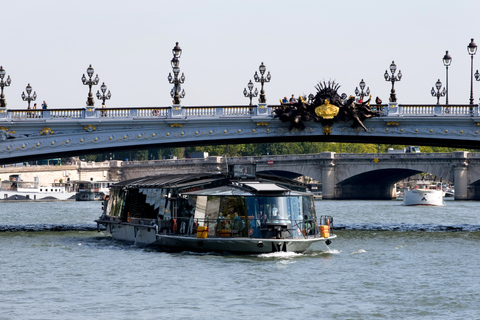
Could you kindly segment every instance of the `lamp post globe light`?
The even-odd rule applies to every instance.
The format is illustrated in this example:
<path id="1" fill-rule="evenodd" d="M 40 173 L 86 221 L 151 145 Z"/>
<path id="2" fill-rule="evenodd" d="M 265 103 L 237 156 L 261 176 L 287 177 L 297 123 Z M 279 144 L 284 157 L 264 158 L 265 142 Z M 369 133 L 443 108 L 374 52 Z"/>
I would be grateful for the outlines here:
<path id="1" fill-rule="evenodd" d="M 266 98 L 264 88 L 264 83 L 266 82 L 270 82 L 271 78 L 270 72 L 267 73 L 266 77 L 264 77 L 265 72 L 266 68 L 263 61 L 259 67 L 259 69 L 261 76 L 258 75 L 257 71 L 255 72 L 254 77 L 255 82 L 260 82 L 261 84 L 261 88 L 259 100 L 259 103 L 266 103 Z"/>
<path id="2" fill-rule="evenodd" d="M 393 60 L 390 66 L 391 77 L 388 73 L 386 69 L 384 76 L 384 77 L 386 81 L 390 81 L 392 83 L 392 87 L 389 100 L 391 102 L 395 102 L 397 101 L 394 87 L 394 83 L 398 81 L 401 81 L 402 75 L 401 71 L 399 71 L 397 76 L 395 76 L 395 74 L 397 67 Z"/>
<path id="3" fill-rule="evenodd" d="M 442 97 L 446 95 L 446 91 L 445 86 L 442 91 L 442 84 L 439 78 L 435 84 L 436 92 L 433 86 L 431 90 L 431 92 L 432 96 L 437 97 L 437 105 L 441 104 L 439 102 L 440 97 Z"/>
<path id="4" fill-rule="evenodd" d="M 30 105 L 31 101 L 35 101 L 37 97 L 35 90 L 32 97 L 31 95 L 32 89 L 32 88 L 29 82 L 26 88 L 27 95 L 25 95 L 25 91 L 24 93 L 23 91 L 21 96 L 23 101 L 27 101 L 28 103 L 28 109 L 30 109 Z"/>
<path id="5" fill-rule="evenodd" d="M 87 70 L 87 74 L 89 78 L 88 80 L 86 79 L 85 74 L 83 74 L 82 79 L 83 84 L 89 86 L 89 92 L 87 100 L 87 106 L 94 106 L 94 100 L 92 92 L 92 86 L 94 85 L 98 85 L 99 81 L 98 73 L 94 79 L 92 79 L 93 73 L 94 75 L 94 70 L 90 64 Z"/>
<path id="6" fill-rule="evenodd" d="M 4 92 L 4 87 L 6 87 L 10 86 L 11 82 L 11 79 L 9 75 L 5 81 L 4 82 L 4 78 L 6 74 L 6 72 L 3 67 L 4 66 L 0 66 L 0 86 L 1 90 L 0 101 L 0 107 L 2 108 L 6 108 L 6 104 Z"/>
<path id="7" fill-rule="evenodd" d="M 248 84 L 247 85 L 249 92 L 247 92 L 247 88 L 244 88 L 243 95 L 244 93 L 244 96 L 250 99 L 250 104 L 248 105 L 252 105 L 252 99 L 253 97 L 257 97 L 258 93 L 258 91 L 256 87 L 254 92 L 252 92 L 253 90 L 254 85 L 251 80 L 250 80 Z"/>
<path id="8" fill-rule="evenodd" d="M 179 59 L 182 53 L 182 50 L 179 46 L 178 41 L 175 46 L 172 50 L 173 57 L 171 61 L 172 70 L 174 75 L 173 74 L 173 78 L 170 72 L 168 78 L 169 83 L 174 85 L 170 93 L 173 100 L 173 105 L 180 105 L 181 99 L 185 98 L 185 91 L 181 88 L 181 84 L 184 84 L 185 78 L 183 72 L 180 78 L 178 76 L 180 72 L 179 63 Z"/>
<path id="9" fill-rule="evenodd" d="M 355 93 L 358 98 L 359 96 L 359 102 L 363 102 L 363 98 L 370 95 L 370 90 L 368 86 L 366 90 L 364 93 L 365 83 L 363 79 L 362 79 L 359 84 L 360 90 L 356 86 Z"/>
<path id="10" fill-rule="evenodd" d="M 473 62 L 474 55 L 475 55 L 477 50 L 477 46 L 475 43 L 473 38 L 471 38 L 471 41 L 467 47 L 467 50 L 469 54 L 471 57 L 471 84 L 470 97 L 469 104 L 472 105 L 473 105 Z"/>
<path id="11" fill-rule="evenodd" d="M 448 50 L 447 49 L 446 53 L 443 58 L 443 63 L 446 68 L 446 105 L 450 104 L 449 103 L 448 94 L 448 68 L 451 64 L 452 60 L 452 58 L 449 54 Z"/>
<path id="12" fill-rule="evenodd" d="M 102 93 L 102 95 L 98 89 L 96 94 L 97 98 L 97 99 L 102 100 L 102 107 L 105 107 L 105 101 L 110 99 L 111 98 L 111 94 L 109 89 L 107 94 L 105 94 L 107 90 L 107 85 L 106 87 L 105 83 L 102 83 L 101 87 L 100 85 L 100 89 Z"/>

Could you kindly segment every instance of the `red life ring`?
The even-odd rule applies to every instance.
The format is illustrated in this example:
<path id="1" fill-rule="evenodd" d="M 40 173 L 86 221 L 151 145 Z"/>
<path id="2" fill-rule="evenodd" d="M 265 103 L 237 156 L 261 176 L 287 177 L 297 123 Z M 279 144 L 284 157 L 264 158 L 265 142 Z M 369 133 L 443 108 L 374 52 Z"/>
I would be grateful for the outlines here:
<path id="1" fill-rule="evenodd" d="M 249 234 L 252 235 L 253 234 L 253 230 L 251 227 L 249 230 Z"/>

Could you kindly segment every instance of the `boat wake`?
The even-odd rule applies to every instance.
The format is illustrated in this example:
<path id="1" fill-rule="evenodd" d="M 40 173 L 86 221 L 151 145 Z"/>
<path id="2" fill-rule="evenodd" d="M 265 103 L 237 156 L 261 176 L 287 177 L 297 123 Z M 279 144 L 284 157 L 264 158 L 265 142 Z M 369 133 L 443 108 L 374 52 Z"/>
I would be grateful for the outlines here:
<path id="1" fill-rule="evenodd" d="M 398 231 L 402 232 L 409 231 L 416 231 L 439 232 L 471 232 L 480 231 L 480 225 L 462 224 L 448 225 L 426 224 L 403 224 L 405 223 L 397 224 L 340 224 L 336 223 L 334 229 L 335 230 L 342 230 L 365 231 Z"/>
<path id="2" fill-rule="evenodd" d="M 273 253 L 268 253 L 256 255 L 257 257 L 262 258 L 276 258 L 274 259 L 283 258 L 294 258 L 299 256 L 303 256 L 305 254 L 300 253 L 290 252 L 271 252 Z"/>
<path id="3" fill-rule="evenodd" d="M 54 231 L 97 231 L 97 226 L 92 224 L 66 224 L 68 225 L 62 224 L 28 224 L 26 225 L 0 225 L 0 232 L 31 232 Z M 105 227 L 101 226 L 100 230 L 105 230 Z"/>

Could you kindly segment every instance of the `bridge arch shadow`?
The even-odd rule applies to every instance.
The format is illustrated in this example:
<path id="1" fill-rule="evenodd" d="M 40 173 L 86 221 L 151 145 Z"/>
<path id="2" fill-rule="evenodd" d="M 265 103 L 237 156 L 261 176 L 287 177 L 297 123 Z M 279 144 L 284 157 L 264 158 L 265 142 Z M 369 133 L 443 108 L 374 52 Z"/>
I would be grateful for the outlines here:
<path id="1" fill-rule="evenodd" d="M 339 182 L 335 187 L 335 198 L 338 199 L 385 200 L 392 199 L 396 197 L 395 183 L 405 179 L 416 174 L 422 173 L 422 171 L 410 169 L 390 168 L 392 169 L 384 169 L 374 170 L 358 174 Z"/>

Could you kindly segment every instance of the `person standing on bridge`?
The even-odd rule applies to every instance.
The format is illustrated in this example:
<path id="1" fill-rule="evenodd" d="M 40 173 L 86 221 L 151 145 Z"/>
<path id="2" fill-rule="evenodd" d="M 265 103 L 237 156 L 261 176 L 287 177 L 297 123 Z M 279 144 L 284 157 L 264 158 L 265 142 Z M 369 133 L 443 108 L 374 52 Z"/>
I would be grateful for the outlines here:
<path id="1" fill-rule="evenodd" d="M 294 98 L 294 94 L 293 93 L 289 101 L 291 103 L 296 103 L 297 101 L 295 97 Z"/>
<path id="2" fill-rule="evenodd" d="M 47 105 L 45 101 L 43 101 L 42 108 L 43 109 L 47 109 Z"/>

